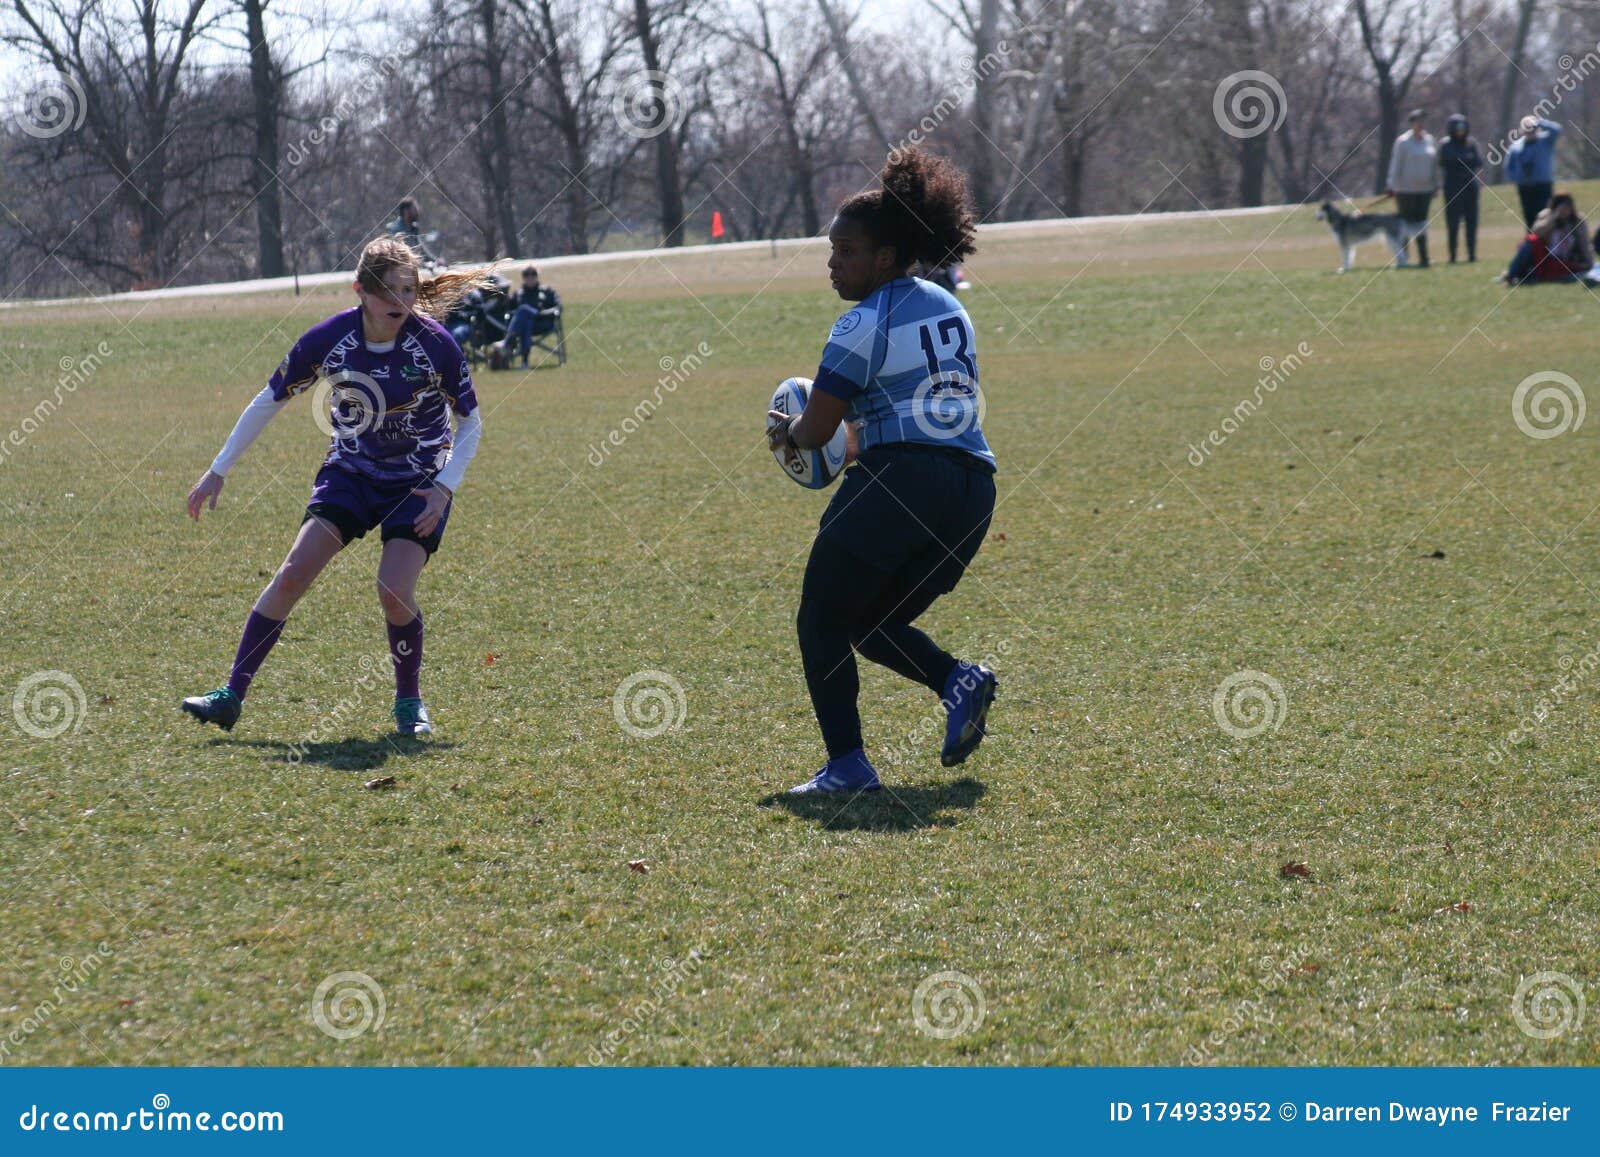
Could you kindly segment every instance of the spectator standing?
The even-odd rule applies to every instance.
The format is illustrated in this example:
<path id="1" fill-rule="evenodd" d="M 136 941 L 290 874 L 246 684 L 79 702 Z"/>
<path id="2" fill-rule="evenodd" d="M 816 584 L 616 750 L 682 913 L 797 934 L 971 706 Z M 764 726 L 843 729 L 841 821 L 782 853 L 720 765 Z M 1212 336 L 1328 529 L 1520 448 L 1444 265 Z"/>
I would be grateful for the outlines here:
<path id="1" fill-rule="evenodd" d="M 1505 176 L 1517 186 L 1525 225 L 1531 230 L 1538 214 L 1550 204 L 1554 182 L 1554 154 L 1556 142 L 1562 131 L 1560 123 L 1527 115 L 1522 119 L 1517 137 L 1507 151 L 1504 167 Z"/>
<path id="2" fill-rule="evenodd" d="M 1392 150 L 1386 193 L 1395 197 L 1399 215 L 1407 223 L 1409 236 L 1415 240 L 1419 267 L 1427 268 L 1429 263 L 1426 234 L 1431 198 L 1437 185 L 1438 161 L 1435 139 L 1425 131 L 1425 111 L 1417 109 L 1409 113 L 1410 130 L 1397 139 Z"/>
<path id="3" fill-rule="evenodd" d="M 1476 262 L 1476 238 L 1479 215 L 1479 199 L 1483 162 L 1476 140 L 1469 135 L 1469 123 L 1465 115 L 1455 114 L 1447 120 L 1448 136 L 1438 147 L 1438 161 L 1442 174 L 1442 188 L 1445 205 L 1449 261 L 1456 264 L 1458 251 L 1458 232 L 1464 231 L 1467 262 Z"/>

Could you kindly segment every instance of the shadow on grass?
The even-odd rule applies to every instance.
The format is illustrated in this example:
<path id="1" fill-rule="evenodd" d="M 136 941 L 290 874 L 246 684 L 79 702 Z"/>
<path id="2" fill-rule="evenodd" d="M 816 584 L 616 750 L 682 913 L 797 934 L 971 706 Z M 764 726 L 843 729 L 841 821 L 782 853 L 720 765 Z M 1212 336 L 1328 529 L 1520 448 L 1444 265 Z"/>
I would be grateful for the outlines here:
<path id="1" fill-rule="evenodd" d="M 210 740 L 211 747 L 253 748 L 277 753 L 284 762 L 303 766 L 318 766 L 340 771 L 367 771 L 380 767 L 393 756 L 407 757 L 452 749 L 456 744 L 396 735 L 381 738 L 351 737 L 336 741 L 294 744 L 278 740 L 238 740 L 219 738 Z"/>
<path id="2" fill-rule="evenodd" d="M 969 776 L 949 783 L 926 785 L 886 785 L 882 791 L 846 797 L 835 795 L 794 795 L 775 793 L 758 801 L 761 807 L 780 807 L 799 818 L 816 822 L 825 830 L 849 830 L 903 832 L 954 825 L 960 819 L 953 811 L 972 809 L 988 790 L 984 784 Z"/>

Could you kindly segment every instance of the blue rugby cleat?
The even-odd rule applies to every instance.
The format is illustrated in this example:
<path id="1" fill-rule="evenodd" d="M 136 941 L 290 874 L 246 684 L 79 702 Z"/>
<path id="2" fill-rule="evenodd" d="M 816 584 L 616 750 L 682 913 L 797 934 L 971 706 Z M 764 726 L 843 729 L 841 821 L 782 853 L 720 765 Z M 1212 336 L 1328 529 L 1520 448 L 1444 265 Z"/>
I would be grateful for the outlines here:
<path id="1" fill-rule="evenodd" d="M 212 723 L 229 732 L 238 720 L 242 711 L 242 702 L 229 688 L 223 687 L 203 695 L 185 698 L 181 704 L 181 709 L 196 718 L 201 724 Z"/>
<path id="2" fill-rule="evenodd" d="M 948 713 L 946 738 L 941 755 L 941 764 L 946 767 L 953 767 L 963 762 L 980 744 L 985 737 L 988 711 L 996 696 L 998 685 L 994 672 L 978 664 L 960 662 L 946 681 L 942 701 Z"/>
<path id="3" fill-rule="evenodd" d="M 396 698 L 393 710 L 397 732 L 404 736 L 422 736 L 431 735 L 433 731 L 428 713 L 422 699 L 418 697 Z"/>
<path id="4" fill-rule="evenodd" d="M 796 795 L 813 794 L 849 794 L 878 791 L 882 787 L 875 770 L 866 757 L 863 749 L 859 748 L 845 756 L 829 760 L 814 778 L 789 790 L 788 794 Z"/>

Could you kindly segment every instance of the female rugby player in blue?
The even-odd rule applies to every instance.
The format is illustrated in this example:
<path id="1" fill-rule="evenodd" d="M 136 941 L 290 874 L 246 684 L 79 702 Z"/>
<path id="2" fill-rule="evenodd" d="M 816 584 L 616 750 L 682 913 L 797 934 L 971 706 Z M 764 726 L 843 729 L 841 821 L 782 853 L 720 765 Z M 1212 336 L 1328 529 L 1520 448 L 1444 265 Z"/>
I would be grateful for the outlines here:
<path id="1" fill-rule="evenodd" d="M 383 544 L 377 579 L 396 682 L 395 721 L 401 735 L 429 735 L 433 729 L 419 692 L 424 628 L 415 589 L 425 563 L 441 542 L 453 497 L 480 442 L 481 422 L 468 362 L 440 321 L 466 293 L 487 283 L 485 271 L 454 272 L 419 281 L 416 256 L 399 238 L 381 238 L 364 247 L 353 285 L 360 303 L 310 328 L 295 344 L 261 392 L 247 406 L 221 452 L 188 495 L 188 514 L 197 521 L 205 504 L 214 509 L 228 471 L 292 397 L 323 379 L 334 384 L 331 418 L 333 437 L 295 542 L 248 617 L 227 686 L 182 701 L 183 711 L 230 731 L 239 718 L 246 692 L 295 605 L 341 549 L 379 527 Z"/>
<path id="2" fill-rule="evenodd" d="M 916 148 L 895 151 L 880 174 L 882 188 L 853 196 L 842 204 L 829 230 L 831 284 L 842 299 L 859 303 L 834 323 L 805 411 L 791 419 L 775 411 L 768 416 L 772 448 L 810 449 L 827 443 L 843 420 L 852 422 L 860 451 L 822 517 L 805 574 L 797 623 L 805 677 L 829 756 L 825 767 L 794 793 L 876 791 L 882 785 L 863 748 L 854 651 L 940 694 L 948 716 L 941 763 L 958 765 L 980 744 L 998 684 L 992 670 L 953 658 L 912 624 L 936 599 L 954 588 L 986 536 L 995 503 L 995 460 L 981 429 L 974 329 L 963 307 L 950 292 L 908 274 L 914 264 L 936 269 L 973 253 L 975 229 L 965 178 L 950 162 Z"/>

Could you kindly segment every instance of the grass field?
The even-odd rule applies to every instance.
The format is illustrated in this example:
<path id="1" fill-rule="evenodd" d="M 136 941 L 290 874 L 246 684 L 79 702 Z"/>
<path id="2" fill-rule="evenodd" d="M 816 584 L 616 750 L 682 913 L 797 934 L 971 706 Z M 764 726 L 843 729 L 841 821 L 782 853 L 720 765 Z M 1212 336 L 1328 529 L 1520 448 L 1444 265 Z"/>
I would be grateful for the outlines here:
<path id="1" fill-rule="evenodd" d="M 1535 439 L 1513 419 L 1513 390 L 1538 370 L 1594 384 L 1594 297 L 1575 287 L 1507 291 L 1490 283 L 1512 246 L 1511 219 L 1492 201 L 1480 264 L 1395 273 L 1370 246 L 1348 276 L 1312 213 L 996 234 L 971 266 L 989 436 L 1001 461 L 999 513 L 973 570 L 924 622 L 958 654 L 996 657 L 1003 686 L 989 742 L 960 770 L 941 770 L 932 697 L 875 668 L 862 672 L 867 738 L 890 790 L 871 800 L 793 805 L 770 797 L 811 774 L 823 758 L 799 670 L 792 620 L 809 539 L 825 498 L 784 483 L 759 437 L 765 395 L 781 376 L 811 372 L 837 305 L 825 288 L 821 248 L 590 266 L 564 273 L 573 361 L 563 369 L 481 376 L 487 435 L 423 587 L 432 742 L 391 740 L 374 542 L 347 551 L 296 613 L 231 735 L 195 727 L 176 701 L 222 682 L 248 605 L 287 549 L 325 442 L 303 403 L 288 411 L 231 476 L 218 511 L 191 525 L 182 498 L 293 337 L 346 295 L 263 296 L 0 312 L 0 498 L 8 527 L 1 562 L 0 1062 L 11 1064 L 798 1064 L 1596 1064 L 1600 1034 L 1560 1001 L 1599 1000 L 1596 587 L 1600 585 L 1599 421 Z M 620 726 L 613 695 L 639 671 L 684 695 L 676 729 L 639 739 Z M 1242 672 L 1247 701 L 1230 715 L 1223 681 Z M 648 421 L 630 418 L 676 372 Z M 58 410 L 28 419 L 68 379 Z"/>

